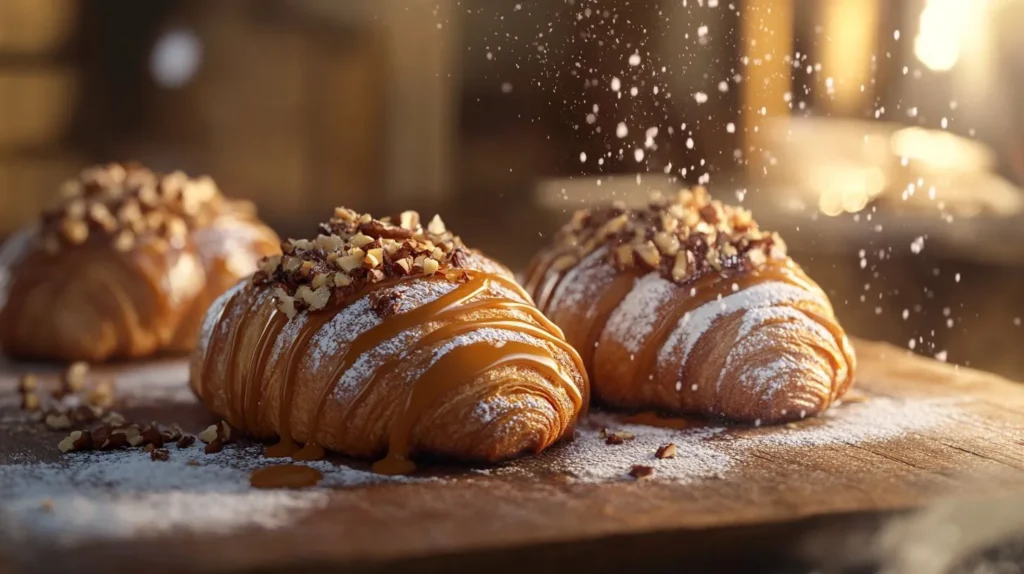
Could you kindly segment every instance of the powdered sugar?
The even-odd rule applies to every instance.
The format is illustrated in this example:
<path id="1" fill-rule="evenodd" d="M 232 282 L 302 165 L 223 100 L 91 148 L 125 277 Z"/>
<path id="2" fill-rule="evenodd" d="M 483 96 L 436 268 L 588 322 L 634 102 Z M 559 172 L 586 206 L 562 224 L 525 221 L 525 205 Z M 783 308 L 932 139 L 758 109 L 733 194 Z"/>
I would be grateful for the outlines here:
<path id="1" fill-rule="evenodd" d="M 686 314 L 660 351 L 658 357 L 659 364 L 666 363 L 677 353 L 681 352 L 680 365 L 684 365 L 690 353 L 700 338 L 718 318 L 737 311 L 792 303 L 811 299 L 815 295 L 806 289 L 785 283 L 769 281 L 757 284 L 729 295 L 719 300 L 709 302 Z"/>
<path id="2" fill-rule="evenodd" d="M 327 487 L 350 487 L 383 482 L 401 482 L 431 480 L 405 477 L 388 477 L 325 461 L 306 463 L 324 473 L 323 487 L 304 491 L 260 491 L 251 489 L 248 483 L 251 470 L 280 462 L 259 457 L 259 448 L 230 445 L 219 454 L 205 455 L 201 444 L 185 449 L 170 448 L 171 458 L 165 462 L 152 461 L 149 454 L 139 449 L 113 452 L 73 453 L 54 463 L 9 462 L 0 466 L 0 526 L 10 534 L 26 529 L 35 534 L 57 535 L 64 543 L 86 538 L 114 538 L 156 534 L 183 528 L 197 532 L 224 532 L 244 526 L 275 528 L 284 526 L 302 517 L 306 512 L 326 505 L 328 498 Z M 199 462 L 198 466 L 188 465 L 189 460 Z"/>
<path id="3" fill-rule="evenodd" d="M 894 399 L 878 397 L 859 403 L 841 405 L 832 409 L 817 420 L 807 421 L 812 425 L 806 428 L 798 426 L 794 429 L 783 427 L 765 429 L 757 436 L 749 440 L 752 446 L 788 448 L 814 447 L 833 444 L 881 443 L 913 433 L 931 429 L 977 423 L 974 416 L 959 409 L 967 400 L 950 398 L 922 399 Z"/>
<path id="4" fill-rule="evenodd" d="M 744 314 L 742 323 L 728 354 L 716 384 L 718 391 L 728 376 L 737 376 L 733 371 L 734 362 L 750 356 L 761 348 L 771 345 L 783 335 L 789 333 L 795 335 L 810 332 L 826 345 L 833 337 L 829 331 L 798 309 L 778 306 L 750 309 Z M 738 377 L 740 384 L 757 392 L 766 399 L 777 393 L 788 379 L 781 375 L 791 372 L 806 374 L 807 370 L 787 349 L 778 354 L 774 359 L 763 364 L 751 365 L 745 362 Z M 797 347 L 795 352 L 802 352 L 802 348 Z"/>
<path id="5" fill-rule="evenodd" d="M 551 471 L 567 474 L 570 481 L 590 483 L 625 480 L 632 480 L 627 474 L 634 464 L 651 466 L 656 470 L 652 480 L 687 484 L 710 478 L 720 478 L 743 472 L 754 452 L 765 449 L 784 450 L 778 456 L 799 458 L 807 455 L 804 449 L 829 445 L 880 444 L 914 433 L 961 423 L 973 417 L 958 409 L 958 402 L 950 399 L 902 399 L 874 398 L 866 402 L 841 406 L 816 419 L 789 426 L 750 428 L 703 427 L 680 430 L 633 424 L 616 424 L 622 417 L 600 412 L 593 413 L 581 426 L 574 441 L 555 447 L 533 459 L 526 459 L 500 468 L 482 471 L 489 474 L 531 475 Z M 630 433 L 636 437 L 610 446 L 600 432 L 602 428 Z M 673 442 L 677 447 L 676 459 L 658 459 L 655 455 L 658 447 Z"/>
<path id="6" fill-rule="evenodd" d="M 150 536 L 181 529 L 197 532 L 226 532 L 245 527 L 282 528 L 329 504 L 331 488 L 356 488 L 377 483 L 438 482 L 459 483 L 480 474 L 546 483 L 554 473 L 571 482 L 594 483 L 627 480 L 632 465 L 648 465 L 656 470 L 651 480 L 684 484 L 715 478 L 741 480 L 756 452 L 772 449 L 783 459 L 806 457 L 810 449 L 826 445 L 877 444 L 933 429 L 977 423 L 951 399 L 906 399 L 872 398 L 866 402 L 844 405 L 815 420 L 807 420 L 791 427 L 741 428 L 705 427 L 679 430 L 621 423 L 622 416 L 596 412 L 580 423 L 575 440 L 552 447 L 540 455 L 473 472 L 446 472 L 443 479 L 430 477 L 437 469 L 427 466 L 415 477 L 391 477 L 373 474 L 360 465 L 328 461 L 306 463 L 325 474 L 319 487 L 301 491 L 254 491 L 247 485 L 250 471 L 282 461 L 261 458 L 258 446 L 228 445 L 222 453 L 204 455 L 201 444 L 185 449 L 169 448 L 170 461 L 154 461 L 142 450 L 64 454 L 57 462 L 40 461 L 8 449 L 0 457 L 0 529 L 6 535 L 40 537 L 74 543 L 92 539 Z M 499 416 L 511 405 L 499 396 L 477 407 L 481 419 Z M 619 445 L 607 445 L 599 429 L 630 432 L 636 437 Z M 677 445 L 676 459 L 656 459 L 657 447 L 671 442 Z"/>
<path id="7" fill-rule="evenodd" d="M 225 292 L 216 298 L 206 313 L 201 326 L 199 337 L 197 344 L 199 353 L 205 354 L 213 334 L 214 329 L 224 312 L 227 304 L 246 284 L 248 280 L 241 280 Z"/>
<path id="8" fill-rule="evenodd" d="M 334 356 L 343 344 L 349 343 L 364 332 L 380 324 L 380 320 L 372 308 L 368 297 L 364 297 L 342 309 L 321 327 L 311 338 L 310 345 L 312 352 L 310 360 L 312 369 L 318 370 L 323 359 Z"/>
<path id="9" fill-rule="evenodd" d="M 551 298 L 548 309 L 563 308 L 574 309 L 579 308 L 583 305 L 597 300 L 605 286 L 614 279 L 617 273 L 611 265 L 605 263 L 604 259 L 607 255 L 607 247 L 601 247 L 581 260 L 578 264 L 568 270 L 556 289 Z M 587 311 L 589 319 L 597 310 L 592 304 Z"/>
<path id="10" fill-rule="evenodd" d="M 670 302 L 678 289 L 674 284 L 666 280 L 658 273 L 652 272 L 636 280 L 632 289 L 610 316 L 605 330 L 631 353 L 639 352 L 658 319 L 657 309 Z"/>

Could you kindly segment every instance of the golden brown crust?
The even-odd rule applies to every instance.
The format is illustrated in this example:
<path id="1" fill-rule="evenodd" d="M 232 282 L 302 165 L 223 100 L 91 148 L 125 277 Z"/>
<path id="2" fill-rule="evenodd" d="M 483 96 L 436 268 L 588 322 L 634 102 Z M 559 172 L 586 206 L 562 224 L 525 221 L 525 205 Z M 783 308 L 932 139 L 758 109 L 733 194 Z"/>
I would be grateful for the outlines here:
<path id="1" fill-rule="evenodd" d="M 787 257 L 773 234 L 758 231 L 753 242 L 721 228 L 715 232 L 718 241 L 699 240 L 697 249 L 686 250 L 699 256 L 686 276 L 674 276 L 668 266 L 625 265 L 613 254 L 623 246 L 634 249 L 636 232 L 600 236 L 578 232 L 591 217 L 585 212 L 568 225 L 556 245 L 536 256 L 526 283 L 543 311 L 564 330 L 568 341 L 581 350 L 597 399 L 615 407 L 704 414 L 749 423 L 771 423 L 802 418 L 821 412 L 844 393 L 852 381 L 856 361 L 825 294 Z M 680 204 L 701 211 L 716 203 L 694 197 L 703 194 L 698 192 L 642 210 L 619 212 L 638 227 L 660 218 L 661 212 Z M 737 256 L 708 262 L 709 244 L 735 246 Z M 681 236 L 693 237 L 706 231 L 703 220 L 682 218 L 680 224 L 700 229 L 677 230 Z M 601 237 L 599 241 L 589 241 L 590 249 L 577 249 L 567 237 Z M 756 222 L 744 215 L 745 230 L 757 230 Z M 555 263 L 568 252 L 573 254 L 570 263 Z M 715 207 L 728 216 L 739 210 Z M 749 257 L 756 249 L 766 256 Z"/>
<path id="2" fill-rule="evenodd" d="M 61 205 L 46 213 L 27 239 L 10 248 L 19 251 L 9 267 L 3 307 L 0 311 L 0 345 L 9 356 L 67 361 L 141 357 L 161 351 L 184 351 L 194 347 L 199 324 L 210 302 L 244 275 L 254 272 L 257 259 L 278 251 L 276 234 L 254 218 L 251 206 L 224 199 L 208 179 L 190 180 L 180 173 L 161 177 L 141 168 L 112 165 L 85 170 L 79 179 L 66 183 Z M 102 213 L 112 214 L 114 221 L 106 221 Z"/>
<path id="3" fill-rule="evenodd" d="M 586 403 L 587 381 L 576 352 L 563 339 L 560 330 L 543 317 L 504 267 L 473 251 L 465 250 L 457 268 L 408 275 L 398 272 L 374 283 L 363 282 L 357 291 L 338 290 L 324 308 L 281 306 L 281 292 L 299 288 L 295 283 L 265 279 L 241 283 L 212 305 L 191 363 L 191 384 L 197 395 L 216 413 L 253 436 L 306 443 L 306 449 L 321 447 L 355 456 L 378 457 L 388 452 L 390 461 L 407 461 L 409 456 L 429 454 L 488 463 L 542 450 L 570 433 Z M 328 252 L 309 256 L 326 262 Z M 352 249 L 338 243 L 337 252 Z M 279 454 L 294 455 L 293 449 Z"/>

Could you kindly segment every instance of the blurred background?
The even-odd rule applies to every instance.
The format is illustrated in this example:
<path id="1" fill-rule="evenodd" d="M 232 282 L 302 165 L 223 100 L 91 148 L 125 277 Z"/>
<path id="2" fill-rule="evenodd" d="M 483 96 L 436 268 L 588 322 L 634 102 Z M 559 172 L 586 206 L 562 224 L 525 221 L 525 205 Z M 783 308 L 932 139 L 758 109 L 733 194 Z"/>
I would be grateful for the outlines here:
<path id="1" fill-rule="evenodd" d="M 0 234 L 27 224 L 55 194 L 59 182 L 92 162 L 137 159 L 156 169 L 209 173 L 229 195 L 254 200 L 266 221 L 286 235 L 307 236 L 336 204 L 385 214 L 411 208 L 438 212 L 469 242 L 520 269 L 575 208 L 613 198 L 641 203 L 648 192 L 705 183 L 719 199 L 747 204 L 765 227 L 783 232 L 792 253 L 828 291 L 849 333 L 889 341 L 915 352 L 1024 379 L 1020 324 L 1024 313 L 1024 105 L 1024 0 L 217 0 L 0 0 Z"/>

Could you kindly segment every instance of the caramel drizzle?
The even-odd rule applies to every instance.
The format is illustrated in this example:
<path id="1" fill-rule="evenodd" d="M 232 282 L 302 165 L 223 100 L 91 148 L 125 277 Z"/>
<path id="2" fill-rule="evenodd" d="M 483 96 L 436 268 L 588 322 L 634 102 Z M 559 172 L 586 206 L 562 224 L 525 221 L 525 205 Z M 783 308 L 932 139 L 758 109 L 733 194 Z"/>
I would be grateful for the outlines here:
<path id="1" fill-rule="evenodd" d="M 407 355 L 463 333 L 484 328 L 497 328 L 524 333 L 554 345 L 570 356 L 584 378 L 582 392 L 570 376 L 563 371 L 549 350 L 541 346 L 508 341 L 499 346 L 488 343 L 476 343 L 452 349 L 420 376 L 410 393 L 403 412 L 393 425 L 389 441 L 388 456 L 378 465 L 381 472 L 409 472 L 413 467 L 408 457 L 412 448 L 411 432 L 423 413 L 440 397 L 460 386 L 471 383 L 488 370 L 507 365 L 529 365 L 560 386 L 572 401 L 578 416 L 587 402 L 589 388 L 582 359 L 564 339 L 561 330 L 533 306 L 513 299 L 498 297 L 469 301 L 486 291 L 492 282 L 504 286 L 529 301 L 529 297 L 518 284 L 502 276 L 475 272 L 469 281 L 431 302 L 392 316 L 357 336 L 347 347 L 319 393 L 304 447 L 298 450 L 291 428 L 290 417 L 297 371 L 312 336 L 354 300 L 349 300 L 334 308 L 332 312 L 307 314 L 305 323 L 290 345 L 284 361 L 285 372 L 279 395 L 277 429 L 280 441 L 264 450 L 267 457 L 291 456 L 298 460 L 312 460 L 324 457 L 324 449 L 315 442 L 322 414 L 337 383 L 362 355 L 406 331 L 438 321 L 453 321 L 423 335 L 409 346 L 408 350 L 380 364 L 347 406 L 340 420 L 345 421 L 394 364 L 405 359 Z M 240 404 L 246 412 L 238 416 L 251 429 L 265 419 L 259 401 L 260 389 L 255 387 L 263 382 L 272 341 L 278 338 L 285 322 L 276 313 L 268 321 L 248 362 L 249 367 L 243 378 L 236 377 L 235 365 L 240 358 L 239 332 L 245 332 L 244 318 L 229 337 L 228 397 L 229 413 L 233 418 L 232 406 Z M 540 327 L 522 320 L 464 319 L 469 312 L 505 309 L 522 311 L 539 323 Z M 547 386 L 525 384 L 527 388 L 545 395 L 559 413 L 559 402 Z M 362 290 L 355 297 L 362 297 L 373 291 L 396 283 L 387 282 Z M 239 381 L 243 384 L 242 401 L 233 400 L 233 390 Z M 208 357 L 203 373 L 204 378 L 210 375 Z M 236 293 L 225 307 L 235 304 Z"/>
<path id="2" fill-rule="evenodd" d="M 254 390 L 254 386 L 262 384 L 265 366 L 269 356 L 268 347 L 277 339 L 287 322 L 287 317 L 275 307 L 272 310 L 255 348 L 253 355 L 250 359 L 246 382 L 243 386 L 241 401 L 244 406 L 243 413 L 243 421 L 246 428 L 253 428 L 260 424 L 260 417 L 256 415 L 256 420 L 251 420 L 250 415 L 259 413 L 259 406 L 262 395 L 258 386 Z"/>
<path id="3" fill-rule="evenodd" d="M 488 342 L 475 343 L 454 349 L 440 358 L 420 377 L 409 396 L 404 411 L 392 428 L 387 456 L 373 465 L 373 471 L 383 474 L 405 474 L 416 468 L 408 458 L 412 446 L 410 438 L 415 424 L 420 421 L 425 411 L 450 392 L 474 380 L 490 370 L 513 365 L 527 365 L 552 380 L 560 381 L 564 389 L 575 388 L 572 380 L 565 375 L 556 362 L 549 354 L 538 354 L 534 345 L 513 341 L 507 341 L 500 347 Z M 558 401 L 547 385 L 530 384 L 525 381 L 518 381 L 517 386 L 525 387 L 544 394 L 555 409 Z M 495 386 L 505 383 L 502 379 L 491 384 Z M 455 377 L 451 374 L 458 373 L 462 376 Z"/>

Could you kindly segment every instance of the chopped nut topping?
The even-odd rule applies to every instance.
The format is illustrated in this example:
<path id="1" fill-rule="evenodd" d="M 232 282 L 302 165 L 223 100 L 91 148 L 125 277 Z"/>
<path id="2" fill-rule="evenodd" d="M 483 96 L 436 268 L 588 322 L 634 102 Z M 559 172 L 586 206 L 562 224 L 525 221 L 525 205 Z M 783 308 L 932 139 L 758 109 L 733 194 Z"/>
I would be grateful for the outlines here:
<path id="1" fill-rule="evenodd" d="M 633 465 L 628 474 L 635 479 L 640 480 L 653 476 L 655 471 L 653 467 L 649 466 L 641 465 Z"/>
<path id="2" fill-rule="evenodd" d="M 220 452 L 223 448 L 224 444 L 221 439 L 215 439 L 204 447 L 204 454 L 212 454 Z"/>
<path id="3" fill-rule="evenodd" d="M 657 450 L 655 454 L 656 458 L 660 459 L 675 458 L 677 453 L 677 446 L 673 443 L 669 443 L 660 446 Z"/>
<path id="4" fill-rule="evenodd" d="M 610 259 L 618 269 L 640 268 L 660 271 L 666 278 L 683 285 L 707 272 L 760 267 L 772 259 L 786 258 L 785 244 L 777 234 L 762 232 L 749 211 L 740 207 L 728 206 L 711 199 L 704 188 L 682 191 L 670 198 L 654 197 L 646 208 L 628 209 L 620 203 L 611 206 L 577 212 L 571 221 L 557 235 L 555 248 L 557 255 L 551 259 L 550 270 L 563 271 L 601 246 L 608 246 Z"/>
<path id="5" fill-rule="evenodd" d="M 187 448 L 193 445 L 196 441 L 196 437 L 192 435 L 184 435 L 177 441 L 176 446 L 179 448 Z"/>
<path id="6" fill-rule="evenodd" d="M 156 461 L 168 461 L 170 457 L 168 450 L 161 448 L 155 448 L 150 452 L 151 460 Z"/>
<path id="7" fill-rule="evenodd" d="M 63 248 L 82 244 L 93 239 L 106 241 L 119 251 L 128 251 L 135 246 L 137 236 L 152 236 L 179 242 L 191 229 L 206 225 L 212 217 L 228 209 L 244 207 L 224 199 L 209 176 L 191 179 L 180 171 L 165 175 L 155 173 L 137 164 L 113 164 L 85 168 L 79 176 L 62 185 L 59 205 L 43 213 L 40 241 L 46 253 L 55 254 Z"/>
<path id="8" fill-rule="evenodd" d="M 346 208 L 336 208 L 333 219 L 321 225 L 316 240 L 295 239 L 282 242 L 283 258 L 269 258 L 260 263 L 260 271 L 252 277 L 254 284 L 272 286 L 278 309 L 290 317 L 303 310 L 315 311 L 347 298 L 367 285 L 393 278 L 422 275 L 427 276 L 463 267 L 466 263 L 465 248 L 460 239 L 449 231 L 439 217 L 435 216 L 425 228 L 421 225 L 419 214 L 410 211 L 400 214 L 398 226 L 389 218 L 375 219 L 368 214 L 359 214 Z"/>

